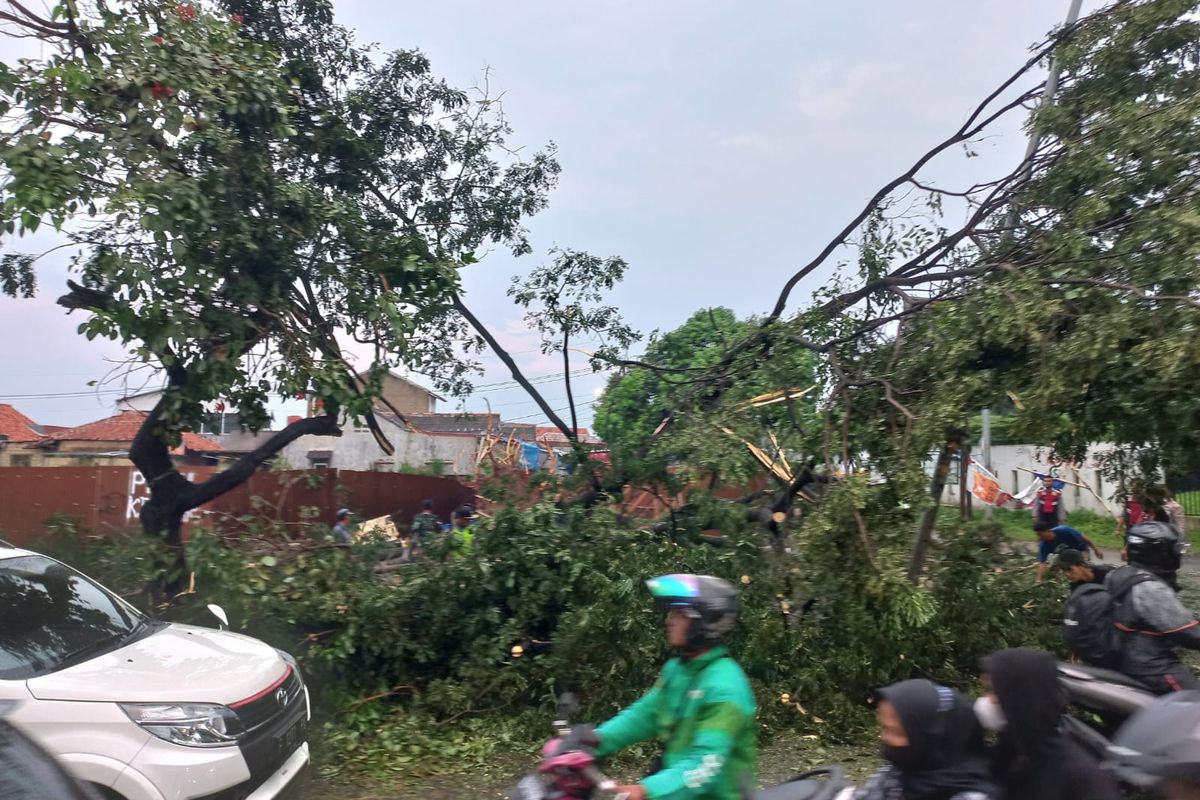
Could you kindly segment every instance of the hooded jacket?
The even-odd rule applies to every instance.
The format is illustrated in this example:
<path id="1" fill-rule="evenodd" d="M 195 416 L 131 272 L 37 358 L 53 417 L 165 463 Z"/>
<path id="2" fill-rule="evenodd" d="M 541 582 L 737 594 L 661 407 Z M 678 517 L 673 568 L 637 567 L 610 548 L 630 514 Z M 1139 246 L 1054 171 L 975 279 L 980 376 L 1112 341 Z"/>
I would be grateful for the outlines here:
<path id="1" fill-rule="evenodd" d="M 883 748 L 889 764 L 873 775 L 855 795 L 855 800 L 993 800 L 999 793 L 991 778 L 983 746 L 982 735 L 970 701 L 959 692 L 923 679 L 912 679 L 895 684 L 879 691 L 879 698 L 893 705 L 910 743 L 904 748 Z"/>
<path id="2" fill-rule="evenodd" d="M 1114 782 L 1084 750 L 1062 731 L 1062 717 L 1068 698 L 1057 676 L 1057 661 L 1050 653 L 1026 648 L 999 651 L 986 658 L 983 665 L 1006 721 L 994 754 L 995 773 L 1003 791 L 1003 797 L 1024 800 L 1119 800 L 1120 794 Z"/>
<path id="3" fill-rule="evenodd" d="M 1125 565 L 1111 572 L 1105 580 L 1105 587 L 1116 602 L 1115 622 L 1121 635 L 1121 672 L 1147 682 L 1157 690 L 1166 691 L 1176 687 L 1160 685 L 1159 677 L 1187 671 L 1176 654 L 1175 647 L 1182 646 L 1191 649 L 1200 649 L 1200 624 L 1189 610 L 1184 607 L 1171 587 L 1150 572 L 1134 565 Z"/>
<path id="4" fill-rule="evenodd" d="M 633 704 L 595 730 L 601 741 L 596 755 L 605 756 L 641 741 L 657 739 L 665 746 L 661 770 L 641 781 L 650 800 L 739 800 L 750 797 L 755 779 L 757 755 L 756 704 L 747 677 L 724 647 L 716 647 L 690 660 L 675 658 L 666 663 L 654 687 Z"/>

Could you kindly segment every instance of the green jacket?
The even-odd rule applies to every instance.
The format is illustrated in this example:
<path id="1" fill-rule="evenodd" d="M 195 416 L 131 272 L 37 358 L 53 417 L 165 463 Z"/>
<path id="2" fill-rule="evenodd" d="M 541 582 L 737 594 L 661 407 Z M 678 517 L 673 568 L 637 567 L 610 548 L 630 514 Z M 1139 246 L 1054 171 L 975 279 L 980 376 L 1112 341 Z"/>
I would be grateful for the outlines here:
<path id="1" fill-rule="evenodd" d="M 722 646 L 690 661 L 674 658 L 665 665 L 655 686 L 644 696 L 596 730 L 600 738 L 599 756 L 607 755 L 641 741 L 657 738 L 665 747 L 662 770 L 642 780 L 650 800 L 741 800 L 755 787 L 757 751 L 754 695 L 743 671 Z"/>

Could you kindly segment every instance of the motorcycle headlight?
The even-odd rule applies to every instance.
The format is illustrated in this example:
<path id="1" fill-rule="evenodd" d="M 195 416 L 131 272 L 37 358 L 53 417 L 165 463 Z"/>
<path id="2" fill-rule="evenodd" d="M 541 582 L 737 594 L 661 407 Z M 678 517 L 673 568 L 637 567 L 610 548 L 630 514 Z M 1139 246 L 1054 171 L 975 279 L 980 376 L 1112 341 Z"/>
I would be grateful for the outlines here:
<path id="1" fill-rule="evenodd" d="M 235 745 L 242 731 L 240 722 L 235 712 L 225 706 L 214 704 L 144 704 L 128 703 L 119 705 L 129 718 L 148 732 L 162 739 L 180 745 L 194 747 L 218 747 Z"/>

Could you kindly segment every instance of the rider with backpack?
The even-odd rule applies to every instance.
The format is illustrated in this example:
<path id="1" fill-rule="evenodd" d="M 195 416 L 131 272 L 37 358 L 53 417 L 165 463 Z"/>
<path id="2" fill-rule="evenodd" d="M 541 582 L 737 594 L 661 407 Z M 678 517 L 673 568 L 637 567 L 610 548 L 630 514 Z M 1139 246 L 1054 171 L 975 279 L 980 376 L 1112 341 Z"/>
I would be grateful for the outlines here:
<path id="1" fill-rule="evenodd" d="M 1073 590 L 1067 601 L 1064 616 L 1064 639 L 1075 655 L 1093 666 L 1116 669 L 1144 683 L 1155 692 L 1161 694 L 1185 688 L 1200 688 L 1200 682 L 1175 654 L 1176 645 L 1200 650 L 1200 624 L 1182 604 L 1164 578 L 1173 579 L 1179 564 L 1181 547 L 1175 529 L 1166 523 L 1148 522 L 1131 527 L 1127 535 L 1125 557 L 1129 563 L 1109 573 L 1102 586 L 1093 582 L 1073 582 Z M 1066 566 L 1069 575 L 1081 581 L 1086 577 L 1076 558 L 1063 552 L 1056 561 L 1056 566 Z"/>
<path id="2" fill-rule="evenodd" d="M 1109 573 L 1115 569 L 1115 565 L 1100 565 L 1089 563 L 1080 551 L 1071 549 L 1065 549 L 1057 555 L 1053 563 L 1054 567 L 1064 572 L 1069 582 L 1072 592 L 1085 585 L 1092 584 L 1102 586 Z"/>

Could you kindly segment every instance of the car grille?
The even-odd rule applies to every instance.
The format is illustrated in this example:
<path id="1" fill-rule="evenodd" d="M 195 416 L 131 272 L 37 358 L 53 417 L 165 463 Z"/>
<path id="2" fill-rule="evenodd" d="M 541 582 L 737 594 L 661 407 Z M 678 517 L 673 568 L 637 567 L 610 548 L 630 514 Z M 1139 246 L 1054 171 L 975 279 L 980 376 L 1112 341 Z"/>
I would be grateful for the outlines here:
<path id="1" fill-rule="evenodd" d="M 237 714 L 246 732 L 251 733 L 292 707 L 298 701 L 303 708 L 303 684 L 296 669 L 289 665 L 285 675 L 267 688 L 247 699 L 229 705 Z"/>
<path id="2" fill-rule="evenodd" d="M 238 745 L 250 773 L 250 780 L 198 800 L 243 800 L 279 769 L 306 739 L 307 710 L 302 679 L 297 670 L 289 665 L 288 670 L 282 678 L 255 695 L 230 705 L 238 715 L 246 731 L 239 740 Z M 280 795 L 280 799 L 294 796 L 303 781 L 297 775 Z"/>

